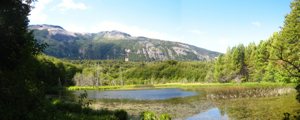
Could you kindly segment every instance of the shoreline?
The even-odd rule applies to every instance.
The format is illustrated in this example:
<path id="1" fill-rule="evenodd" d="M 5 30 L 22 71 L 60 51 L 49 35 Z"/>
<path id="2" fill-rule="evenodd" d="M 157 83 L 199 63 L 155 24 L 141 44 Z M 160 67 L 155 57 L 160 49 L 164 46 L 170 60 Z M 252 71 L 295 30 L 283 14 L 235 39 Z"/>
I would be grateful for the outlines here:
<path id="1" fill-rule="evenodd" d="M 296 83 L 284 83 L 266 82 L 246 82 L 244 83 L 169 83 L 161 84 L 143 85 L 129 85 L 105 86 L 71 86 L 67 87 L 67 90 L 73 91 L 78 90 L 128 90 L 145 89 L 149 89 L 158 88 L 156 89 L 163 88 L 197 88 L 216 87 L 230 87 L 234 86 L 247 87 L 295 87 L 296 85 Z"/>

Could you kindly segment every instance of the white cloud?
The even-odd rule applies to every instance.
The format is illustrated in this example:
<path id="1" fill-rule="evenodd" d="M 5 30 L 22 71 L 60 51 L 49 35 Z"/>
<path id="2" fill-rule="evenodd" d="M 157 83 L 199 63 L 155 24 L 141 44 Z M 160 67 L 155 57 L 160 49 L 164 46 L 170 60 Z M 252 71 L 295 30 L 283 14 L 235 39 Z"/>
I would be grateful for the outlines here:
<path id="1" fill-rule="evenodd" d="M 104 22 L 99 22 L 99 23 L 92 26 L 86 27 L 88 26 L 81 26 L 75 25 L 75 26 L 71 24 L 64 26 L 65 29 L 72 32 L 89 33 L 95 33 L 103 31 L 110 31 L 115 30 L 127 33 L 133 36 L 141 36 L 156 39 L 166 40 L 175 41 L 179 41 L 179 42 L 185 38 L 182 36 L 171 36 L 168 34 L 151 30 L 139 27 L 140 26 L 130 25 L 126 25 L 121 23 L 109 21 L 102 21 Z"/>
<path id="2" fill-rule="evenodd" d="M 228 47 L 231 47 L 236 44 L 233 39 L 226 36 L 227 37 L 224 36 L 222 37 L 217 38 L 217 42 L 216 40 L 217 44 L 216 42 L 215 45 L 216 47 L 212 50 L 214 50 L 225 53 L 226 52 Z"/>
<path id="3" fill-rule="evenodd" d="M 204 35 L 205 33 L 205 32 L 195 29 L 194 30 L 190 30 L 189 32 L 197 35 Z"/>
<path id="4" fill-rule="evenodd" d="M 63 27 L 65 28 L 65 29 L 71 32 L 75 32 L 84 33 L 89 32 L 87 28 L 76 24 L 69 24 Z"/>
<path id="5" fill-rule="evenodd" d="M 41 0 L 37 2 L 33 2 L 35 3 L 33 5 L 34 7 L 30 14 L 32 14 L 29 17 L 30 21 L 34 23 L 41 23 L 45 22 L 48 16 L 44 13 L 45 7 L 51 2 L 53 1 L 51 0 Z"/>
<path id="6" fill-rule="evenodd" d="M 61 3 L 60 2 L 57 6 L 61 11 L 65 11 L 70 9 L 79 10 L 83 10 L 87 9 L 87 7 L 84 3 L 76 2 L 73 0 L 62 0 Z"/>
<path id="7" fill-rule="evenodd" d="M 252 22 L 251 24 L 257 27 L 261 27 L 262 25 L 260 22 L 256 21 L 257 22 Z"/>

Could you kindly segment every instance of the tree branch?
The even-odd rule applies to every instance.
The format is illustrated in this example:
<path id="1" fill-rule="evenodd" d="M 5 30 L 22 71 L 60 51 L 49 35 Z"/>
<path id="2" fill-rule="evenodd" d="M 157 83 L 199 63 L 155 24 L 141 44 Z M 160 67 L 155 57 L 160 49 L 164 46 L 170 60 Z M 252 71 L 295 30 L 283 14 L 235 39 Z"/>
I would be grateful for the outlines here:
<path id="1" fill-rule="evenodd" d="M 280 60 L 286 63 L 291 66 L 299 73 L 300 73 L 300 66 L 297 65 L 293 63 L 293 62 L 286 59 L 284 59 L 283 54 L 284 48 L 281 46 L 277 47 L 273 46 L 271 46 L 279 51 L 279 52 L 280 53 L 275 55 L 279 58 L 277 59 L 268 58 L 271 60 Z M 289 70 L 287 65 L 283 68 L 287 70 L 290 75 L 290 76 L 295 77 L 296 77 L 300 78 L 300 74 L 294 74 L 290 68 Z"/>

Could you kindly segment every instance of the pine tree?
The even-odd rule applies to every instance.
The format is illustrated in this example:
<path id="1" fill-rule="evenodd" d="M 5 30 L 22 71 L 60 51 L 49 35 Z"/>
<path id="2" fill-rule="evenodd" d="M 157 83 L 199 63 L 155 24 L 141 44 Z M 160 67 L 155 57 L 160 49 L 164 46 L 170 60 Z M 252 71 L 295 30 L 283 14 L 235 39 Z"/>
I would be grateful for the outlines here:
<path id="1" fill-rule="evenodd" d="M 275 61 L 281 66 L 281 67 L 289 78 L 294 80 L 300 82 L 300 0 L 294 0 L 291 4 L 291 11 L 285 18 L 284 25 L 279 33 L 278 37 L 274 42 L 272 46 L 274 54 L 275 57 L 271 59 Z M 300 83 L 296 88 L 298 92 L 297 98 L 299 102 L 300 100 Z"/>
<path id="2" fill-rule="evenodd" d="M 275 60 L 276 60 L 279 65 L 284 69 L 285 69 L 288 76 L 293 77 L 300 78 L 300 0 L 296 0 L 291 3 L 291 11 L 285 18 L 284 26 L 283 26 L 281 32 L 280 30 L 278 38 L 274 40 L 274 42 L 272 46 L 274 50 L 274 57 L 270 59 Z"/>
<path id="3" fill-rule="evenodd" d="M 245 49 L 245 65 L 248 72 L 248 77 L 249 75 L 248 81 L 252 82 L 256 81 L 256 78 L 254 76 L 256 72 L 255 71 L 255 65 L 256 61 L 255 63 L 256 59 L 255 58 L 257 46 L 256 47 L 255 43 L 250 43 Z"/>
<path id="4" fill-rule="evenodd" d="M 223 71 L 224 69 L 222 65 L 224 65 L 224 55 L 220 55 L 217 59 L 214 65 L 214 70 L 213 74 L 214 72 L 213 77 L 215 82 L 216 81 L 223 82 L 225 80 L 222 79 L 223 75 Z"/>

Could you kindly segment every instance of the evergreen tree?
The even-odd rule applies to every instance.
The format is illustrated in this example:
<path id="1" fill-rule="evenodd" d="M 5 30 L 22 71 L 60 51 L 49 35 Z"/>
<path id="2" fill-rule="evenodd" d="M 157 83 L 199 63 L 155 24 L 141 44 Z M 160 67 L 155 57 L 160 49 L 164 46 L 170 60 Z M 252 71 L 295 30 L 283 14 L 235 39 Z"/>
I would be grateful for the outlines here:
<path id="1" fill-rule="evenodd" d="M 284 25 L 279 33 L 278 37 L 274 42 L 272 46 L 274 54 L 275 57 L 271 59 L 274 60 L 280 65 L 282 69 L 284 69 L 285 74 L 290 78 L 288 79 L 293 79 L 299 83 L 300 77 L 300 0 L 294 0 L 291 4 L 291 11 L 285 18 Z M 300 83 L 296 88 L 299 94 L 298 94 L 297 98 L 300 102 Z"/>
<path id="2" fill-rule="evenodd" d="M 284 26 L 283 27 L 279 34 L 278 38 L 274 40 L 274 42 L 272 46 L 274 50 L 274 57 L 270 59 L 275 60 L 282 68 L 286 70 L 287 74 L 291 77 L 293 77 L 300 78 L 300 0 L 294 0 L 291 5 L 291 11 L 285 18 Z"/>
<path id="3" fill-rule="evenodd" d="M 1 3 L 0 12 L 0 31 L 1 36 L 0 37 L 1 41 L 0 48 L 0 55 L 1 53 L 0 60 L 0 64 L 2 69 L 13 69 L 19 65 L 22 65 L 26 59 L 30 58 L 32 55 L 36 54 L 41 50 L 42 46 L 38 45 L 36 41 L 34 39 L 32 35 L 27 29 L 28 23 L 29 21 L 27 17 L 29 14 L 31 7 L 29 4 L 33 1 L 31 0 L 8 0 L 4 1 L 2 0 L 0 3 Z"/>
<path id="4" fill-rule="evenodd" d="M 257 79 L 257 81 L 264 81 L 262 80 L 266 81 L 266 79 L 264 79 L 266 71 L 266 68 L 268 64 L 269 60 L 269 54 L 270 54 L 268 50 L 268 42 L 264 41 L 261 41 L 257 48 L 255 58 L 256 58 L 255 63 L 255 68 L 256 66 L 254 73 L 255 71 L 255 79 Z"/>
<path id="5" fill-rule="evenodd" d="M 225 77 L 224 75 L 224 71 L 225 71 L 223 66 L 225 65 L 225 61 L 224 57 L 225 59 L 224 55 L 220 55 L 215 62 L 214 67 L 214 74 L 213 74 L 215 81 L 224 82 L 228 81 L 223 77 Z"/>
<path id="6" fill-rule="evenodd" d="M 252 82 L 256 81 L 255 77 L 254 76 L 256 72 L 255 73 L 255 69 L 256 59 L 255 58 L 257 46 L 256 47 L 255 43 L 250 43 L 245 49 L 245 65 L 248 72 L 248 81 Z"/>
<path id="7" fill-rule="evenodd" d="M 43 47 L 36 42 L 31 34 L 27 29 L 28 23 L 29 21 L 27 17 L 29 14 L 31 7 L 30 5 L 33 0 L 0 0 L 0 38 L 1 42 L 0 47 L 0 95 L 1 93 L 0 102 L 0 119 L 27 119 L 28 115 L 33 111 L 38 108 L 39 105 L 43 96 L 43 92 L 39 91 L 41 86 L 40 81 L 37 80 L 35 75 L 34 75 L 32 66 L 34 66 L 36 61 L 34 60 L 33 56 L 40 52 Z"/>

